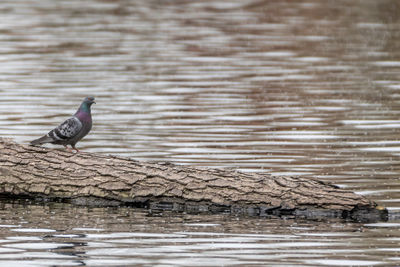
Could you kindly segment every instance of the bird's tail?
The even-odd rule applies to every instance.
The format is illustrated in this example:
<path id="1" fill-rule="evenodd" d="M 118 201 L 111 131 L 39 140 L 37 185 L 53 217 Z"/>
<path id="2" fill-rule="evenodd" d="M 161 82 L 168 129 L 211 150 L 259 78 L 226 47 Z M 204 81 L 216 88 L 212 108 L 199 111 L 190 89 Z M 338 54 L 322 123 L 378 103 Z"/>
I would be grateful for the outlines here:
<path id="1" fill-rule="evenodd" d="M 51 142 L 52 141 L 54 140 L 50 137 L 46 135 L 38 139 L 36 139 L 30 142 L 31 145 L 36 146 L 34 145 L 39 145 Z"/>

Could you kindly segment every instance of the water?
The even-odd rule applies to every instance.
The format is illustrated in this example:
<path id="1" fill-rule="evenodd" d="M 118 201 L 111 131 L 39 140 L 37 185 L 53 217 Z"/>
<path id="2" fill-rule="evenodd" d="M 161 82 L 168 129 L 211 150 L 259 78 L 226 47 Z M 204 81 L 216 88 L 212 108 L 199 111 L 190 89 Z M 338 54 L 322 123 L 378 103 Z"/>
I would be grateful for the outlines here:
<path id="1" fill-rule="evenodd" d="M 40 266 L 44 265 L 67 266 L 125 266 L 129 265 L 150 266 L 250 266 L 285 266 L 296 265 L 313 266 L 317 265 L 338 266 L 369 266 L 377 264 L 398 265 L 398 244 L 400 234 L 397 230 L 400 223 L 357 224 L 338 221 L 327 222 L 236 217 L 225 215 L 194 215 L 170 213 L 160 214 L 151 214 L 145 210 L 126 208 L 94 208 L 78 207 L 67 204 L 36 205 L 31 203 L 12 203 L 2 204 L 0 232 L 0 263 L 4 266 Z M 9 210 L 13 210 L 14 216 L 10 217 Z"/>
<path id="2" fill-rule="evenodd" d="M 20 143 L 25 143 L 43 134 L 72 114 L 84 96 L 94 95 L 98 104 L 93 107 L 94 127 L 90 135 L 77 145 L 84 151 L 126 156 L 140 160 L 169 161 L 180 164 L 226 168 L 323 179 L 367 196 L 392 211 L 400 210 L 400 160 L 399 121 L 400 71 L 397 1 L 269 1 L 140 1 L 72 0 L 64 1 L 4 0 L 0 5 L 0 136 L 13 138 Z M 216 216 L 173 214 L 154 215 L 141 210 L 120 208 L 89 209 L 57 204 L 46 206 L 5 202 L 1 215 L 0 262 L 9 265 L 143 265 L 147 266 L 194 265 L 344 265 L 399 265 L 399 221 L 368 225 L 339 222 L 314 222 Z"/>

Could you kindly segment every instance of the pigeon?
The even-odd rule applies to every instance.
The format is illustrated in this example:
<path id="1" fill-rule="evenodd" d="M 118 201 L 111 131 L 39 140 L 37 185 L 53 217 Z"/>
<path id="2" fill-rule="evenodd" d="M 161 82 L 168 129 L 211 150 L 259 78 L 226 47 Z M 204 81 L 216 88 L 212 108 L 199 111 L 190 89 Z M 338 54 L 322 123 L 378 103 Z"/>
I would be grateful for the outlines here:
<path id="1" fill-rule="evenodd" d="M 38 139 L 31 141 L 31 145 L 35 146 L 37 145 L 41 145 L 46 143 L 59 144 L 63 145 L 68 151 L 72 152 L 72 150 L 66 145 L 70 145 L 76 152 L 80 152 L 75 146 L 78 141 L 88 134 L 92 127 L 91 109 L 91 105 L 96 102 L 94 97 L 89 96 L 84 99 L 76 113 L 71 117 L 42 137 Z"/>

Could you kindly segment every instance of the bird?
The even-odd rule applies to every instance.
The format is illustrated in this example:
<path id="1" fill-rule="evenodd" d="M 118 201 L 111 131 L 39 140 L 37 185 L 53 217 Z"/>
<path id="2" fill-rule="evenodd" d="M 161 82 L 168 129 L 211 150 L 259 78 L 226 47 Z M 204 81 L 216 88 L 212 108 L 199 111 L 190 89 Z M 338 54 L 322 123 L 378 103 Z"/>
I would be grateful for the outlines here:
<path id="1" fill-rule="evenodd" d="M 95 98 L 91 96 L 87 96 L 83 101 L 78 109 L 74 115 L 43 136 L 30 142 L 30 144 L 34 146 L 41 145 L 46 143 L 57 144 L 63 145 L 68 151 L 73 152 L 68 146 L 69 145 L 77 152 L 81 151 L 75 147 L 76 143 L 89 133 L 92 127 L 91 105 L 95 103 Z"/>

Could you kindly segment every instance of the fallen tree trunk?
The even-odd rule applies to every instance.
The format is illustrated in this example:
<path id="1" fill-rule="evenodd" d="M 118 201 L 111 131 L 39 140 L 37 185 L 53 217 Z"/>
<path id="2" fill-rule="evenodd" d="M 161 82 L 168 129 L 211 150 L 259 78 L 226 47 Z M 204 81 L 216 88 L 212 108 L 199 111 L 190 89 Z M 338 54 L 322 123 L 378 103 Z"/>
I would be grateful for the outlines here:
<path id="1" fill-rule="evenodd" d="M 6 194 L 15 197 L 38 197 L 52 200 L 59 199 L 85 205 L 120 205 L 125 204 L 154 209 L 169 210 L 197 213 L 202 212 L 225 212 L 265 216 L 270 215 L 291 215 L 311 218 L 328 217 L 350 218 L 356 220 L 380 220 L 386 218 L 388 212 L 364 197 L 317 180 L 291 177 L 276 177 L 266 174 L 245 173 L 227 170 L 179 166 L 167 163 L 156 163 L 142 162 L 120 157 L 90 153 L 75 153 L 59 150 L 21 145 L 7 139 L 0 139 L 0 194 Z"/>

